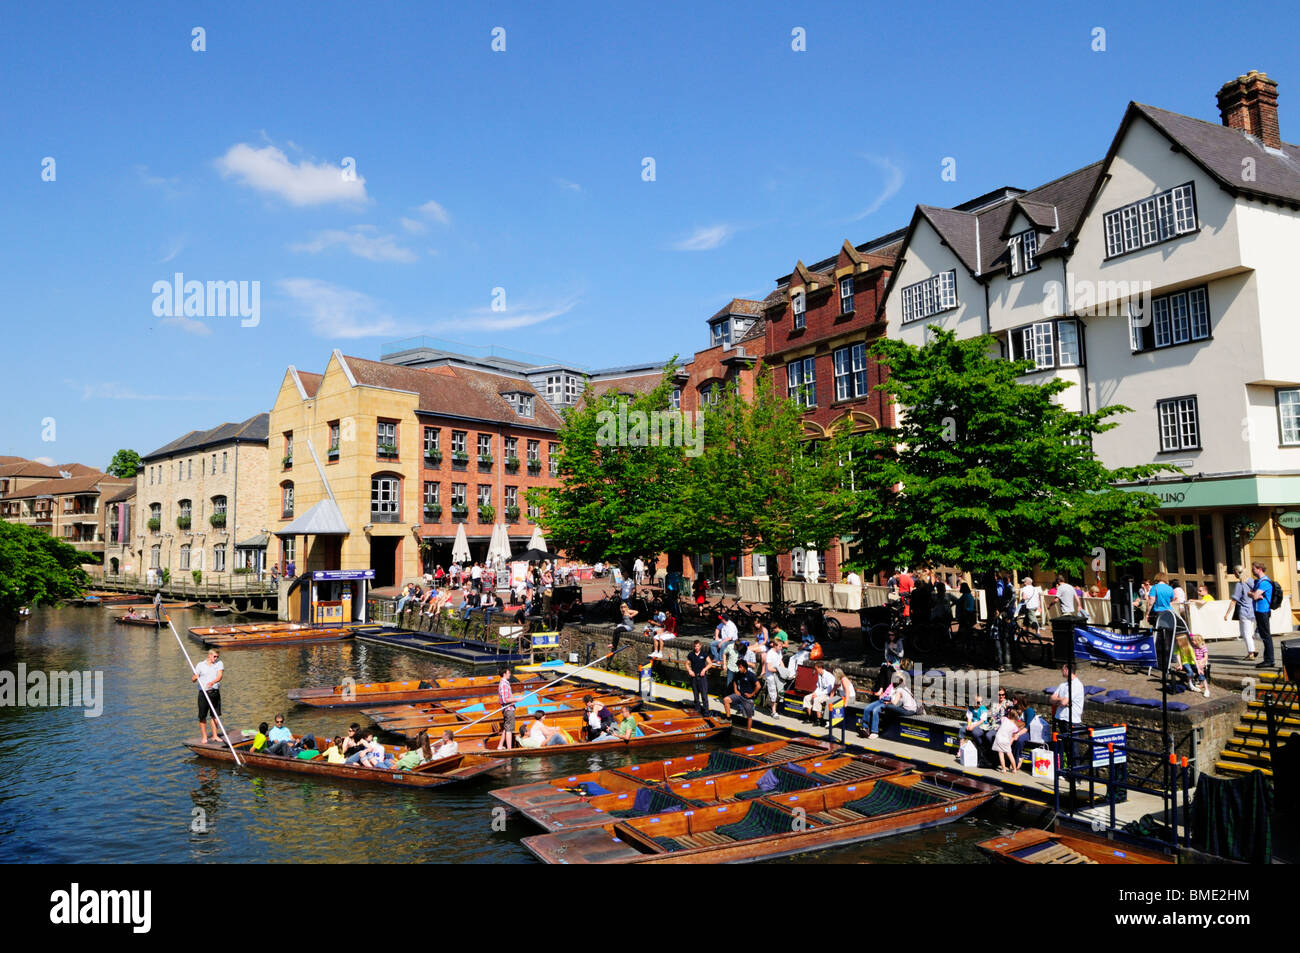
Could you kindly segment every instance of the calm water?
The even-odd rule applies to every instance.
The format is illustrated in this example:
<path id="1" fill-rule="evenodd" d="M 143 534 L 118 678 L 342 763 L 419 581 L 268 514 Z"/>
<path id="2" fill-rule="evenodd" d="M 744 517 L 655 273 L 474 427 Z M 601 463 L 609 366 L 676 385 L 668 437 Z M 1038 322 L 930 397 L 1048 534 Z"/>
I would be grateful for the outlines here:
<path id="1" fill-rule="evenodd" d="M 79 708 L 0 707 L 0 862 L 412 862 L 534 863 L 519 840 L 541 831 L 522 818 L 510 818 L 504 831 L 493 831 L 489 789 L 684 753 L 682 746 L 512 761 L 494 776 L 436 791 L 414 791 L 242 770 L 196 759 L 179 742 L 197 735 L 196 693 L 184 658 L 171 632 L 115 625 L 109 608 L 38 610 L 18 628 L 18 657 L 30 669 L 104 672 L 104 715 L 88 719 Z M 359 716 L 354 712 L 318 712 L 290 707 L 284 694 L 292 687 L 337 684 L 346 674 L 367 681 L 466 673 L 398 650 L 355 643 L 223 651 L 225 723 L 233 736 L 282 710 L 292 730 L 334 735 Z M 935 830 L 797 858 L 792 862 L 977 862 L 983 859 L 973 844 L 1006 828 L 994 814 Z M 191 657 L 198 661 L 203 647 L 184 635 L 186 626 L 214 624 L 209 613 L 171 612 Z M 207 832 L 191 832 L 196 807 L 206 814 Z"/>

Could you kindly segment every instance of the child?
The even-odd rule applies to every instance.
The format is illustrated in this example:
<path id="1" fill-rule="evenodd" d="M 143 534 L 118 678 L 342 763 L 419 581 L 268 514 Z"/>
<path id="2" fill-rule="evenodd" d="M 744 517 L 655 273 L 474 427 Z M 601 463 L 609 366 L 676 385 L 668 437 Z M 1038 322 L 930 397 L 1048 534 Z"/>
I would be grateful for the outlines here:
<path id="1" fill-rule="evenodd" d="M 1014 772 L 1017 768 L 1012 756 L 1012 744 L 1016 736 L 1023 728 L 1023 723 L 1013 714 L 1009 712 L 1002 719 L 993 742 L 993 750 L 999 754 L 999 772 Z"/>
<path id="2" fill-rule="evenodd" d="M 1193 633 L 1188 639 L 1188 644 L 1182 644 L 1184 637 L 1179 636 L 1179 658 L 1186 673 L 1191 690 L 1200 692 L 1209 698 L 1209 685 L 1205 673 L 1208 654 L 1203 636 Z"/>

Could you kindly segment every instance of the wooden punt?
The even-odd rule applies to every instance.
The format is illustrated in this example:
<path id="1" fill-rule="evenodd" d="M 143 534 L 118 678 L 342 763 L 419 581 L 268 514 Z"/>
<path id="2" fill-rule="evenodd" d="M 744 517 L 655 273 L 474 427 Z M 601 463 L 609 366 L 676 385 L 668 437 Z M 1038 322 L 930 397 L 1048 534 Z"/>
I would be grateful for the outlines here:
<path id="1" fill-rule="evenodd" d="M 395 706 L 362 710 L 362 714 L 384 728 L 444 722 L 451 723 L 465 723 L 495 712 L 500 708 L 499 699 L 495 696 L 462 699 L 435 706 Z M 576 688 L 570 684 L 560 686 L 558 691 L 541 690 L 516 696 L 516 720 L 523 717 L 526 710 L 530 715 L 540 709 L 549 717 L 581 713 L 584 709 L 584 700 L 589 696 L 603 705 L 615 710 L 623 706 L 635 709 L 642 707 L 643 699 L 639 694 Z"/>
<path id="2" fill-rule="evenodd" d="M 204 636 L 199 639 L 205 646 L 231 649 L 257 647 L 272 645 L 313 643 L 337 641 L 352 638 L 354 633 L 351 628 L 341 627 L 305 627 L 298 629 L 266 632 L 240 633 Z"/>
<path id="3" fill-rule="evenodd" d="M 262 634 L 284 632 L 294 632 L 306 630 L 357 628 L 360 623 L 344 623 L 332 625 L 323 625 L 307 623 L 279 622 L 228 624 L 230 625 L 192 627 L 188 629 L 189 634 L 199 640 L 209 636 L 240 634 Z"/>
<path id="4" fill-rule="evenodd" d="M 157 628 L 164 624 L 159 622 L 154 618 L 134 618 L 123 616 L 121 617 L 116 617 L 114 621 L 119 624 Z"/>
<path id="5" fill-rule="evenodd" d="M 856 756 L 832 751 L 824 742 L 803 738 L 785 742 L 759 759 L 744 755 L 745 747 L 710 753 L 710 765 L 653 782 L 621 773 L 628 769 L 616 769 L 587 776 L 606 775 L 602 780 L 579 780 L 580 776 L 490 792 L 548 831 L 612 824 L 617 819 L 685 809 L 725 801 L 748 800 L 805 785 L 810 786 L 901 775 L 911 770 L 911 764 L 871 753 Z M 713 755 L 727 755 L 752 762 L 740 770 L 720 771 L 716 769 L 731 766 Z M 763 790 L 759 782 L 770 774 L 767 784 L 777 783 L 773 790 Z M 680 760 L 666 770 L 681 767 Z M 654 766 L 651 775 L 664 770 Z"/>
<path id="6" fill-rule="evenodd" d="M 1147 847 L 1135 847 L 1124 841 L 1112 840 L 1091 833 L 1050 831 L 1038 829 L 1027 829 L 981 842 L 977 846 L 984 853 L 1003 862 L 1021 864 L 1172 864 L 1176 862 L 1172 855 Z"/>
<path id="7" fill-rule="evenodd" d="M 421 732 L 451 728 L 461 740 L 485 739 L 500 734 L 505 719 L 498 713 L 475 724 L 471 717 L 459 726 L 453 725 L 412 724 L 399 728 L 386 723 L 374 726 L 380 731 L 409 739 L 418 737 Z M 580 737 L 586 714 L 582 712 L 571 712 L 547 717 L 546 722 L 549 727 L 566 731 L 576 740 Z M 638 724 L 643 730 L 646 725 L 679 719 L 683 716 L 680 711 L 657 710 L 648 712 L 640 711 L 632 713 Z M 528 718 L 516 712 L 516 736 L 522 736 L 526 730 Z"/>
<path id="8" fill-rule="evenodd" d="M 524 846 L 545 863 L 708 863 L 749 862 L 826 849 L 947 824 L 964 817 L 999 794 L 996 785 L 940 771 L 824 786 L 803 791 L 631 819 L 605 825 L 523 838 Z"/>
<path id="9" fill-rule="evenodd" d="M 562 754 L 623 749 L 629 747 L 655 746 L 706 741 L 730 731 L 731 724 L 720 719 L 706 718 L 681 718 L 678 712 L 676 720 L 648 721 L 639 722 L 643 735 L 627 740 L 617 739 L 533 748 L 526 748 L 518 745 L 505 749 L 499 749 L 499 726 L 495 735 L 471 737 L 459 745 L 463 750 L 503 757 L 541 757 Z M 457 738 L 474 731 L 480 726 L 475 726 Z M 638 713 L 639 718 L 648 713 Z"/>
<path id="10" fill-rule="evenodd" d="M 431 788 L 469 780 L 500 768 L 506 764 L 505 760 L 463 753 L 428 763 L 408 772 L 328 763 L 322 754 L 311 760 L 251 753 L 252 738 L 234 743 L 241 759 L 247 767 L 321 776 L 334 779 L 388 784 L 402 787 Z M 234 763 L 234 759 L 229 748 L 222 741 L 210 742 L 189 741 L 184 744 L 199 757 Z M 389 754 L 400 757 L 404 748 L 386 747 Z"/>
<path id="11" fill-rule="evenodd" d="M 107 603 L 111 608 L 125 610 L 136 610 L 153 611 L 154 607 L 152 603 Z M 175 602 L 169 603 L 165 602 L 160 605 L 164 609 L 188 609 L 193 608 L 198 604 L 189 602 Z"/>
<path id="12" fill-rule="evenodd" d="M 489 734 L 499 730 L 504 717 L 495 711 L 497 704 L 494 700 L 486 712 L 450 713 L 435 713 L 418 717 L 376 722 L 375 727 L 379 730 L 410 737 L 412 732 L 427 731 L 432 735 L 448 728 L 456 730 L 469 725 L 457 737 Z M 517 705 L 515 711 L 517 732 L 523 734 L 536 711 L 543 711 L 548 726 L 564 728 L 576 737 L 585 711 L 581 696 L 571 701 L 540 699 L 531 705 Z M 594 697 L 609 707 L 616 709 L 624 704 L 631 709 L 639 707 L 642 701 L 639 695 L 607 695 Z M 482 732 L 474 731 L 480 725 L 487 726 Z M 564 719 L 574 719 L 571 723 Z"/>
<path id="13" fill-rule="evenodd" d="M 205 604 L 204 607 L 207 611 L 215 615 L 224 615 L 229 614 L 233 611 L 231 607 L 220 604 Z"/>
<path id="14" fill-rule="evenodd" d="M 496 697 L 499 676 L 472 676 L 434 679 L 427 681 L 395 681 L 315 688 L 295 688 L 288 692 L 289 699 L 303 705 L 319 708 L 338 708 L 407 703 L 436 702 L 445 699 L 465 699 L 478 700 L 484 697 Z M 550 683 L 544 678 L 535 676 L 522 679 L 512 679 L 511 683 L 515 693 L 541 688 Z"/>

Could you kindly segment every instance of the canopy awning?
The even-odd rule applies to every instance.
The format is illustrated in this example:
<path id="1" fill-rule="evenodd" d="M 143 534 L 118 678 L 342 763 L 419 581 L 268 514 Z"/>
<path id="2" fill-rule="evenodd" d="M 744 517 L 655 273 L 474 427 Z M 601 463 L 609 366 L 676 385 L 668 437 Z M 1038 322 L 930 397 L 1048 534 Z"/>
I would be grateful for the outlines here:
<path id="1" fill-rule="evenodd" d="M 254 536 L 242 542 L 236 544 L 237 549 L 251 548 L 256 549 L 265 548 L 269 542 L 269 536 L 265 532 Z"/>
<path id="2" fill-rule="evenodd" d="M 314 505 L 286 526 L 274 532 L 278 537 L 293 536 L 348 535 L 350 531 L 337 504 L 332 499 L 325 499 Z"/>

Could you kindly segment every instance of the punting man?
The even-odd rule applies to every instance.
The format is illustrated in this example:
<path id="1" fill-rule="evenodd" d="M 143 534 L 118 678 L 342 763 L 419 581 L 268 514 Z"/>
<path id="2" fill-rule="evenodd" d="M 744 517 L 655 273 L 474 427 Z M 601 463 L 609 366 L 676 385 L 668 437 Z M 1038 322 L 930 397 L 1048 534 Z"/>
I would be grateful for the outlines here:
<path id="1" fill-rule="evenodd" d="M 197 682 L 200 689 L 197 697 L 198 705 L 198 717 L 203 743 L 208 741 L 207 723 L 210 717 L 212 721 L 212 739 L 215 743 L 219 738 L 219 729 L 217 719 L 221 712 L 221 699 L 219 686 L 224 674 L 224 664 L 220 661 L 218 649 L 214 648 L 209 651 L 206 660 L 199 662 L 192 677 L 192 682 Z M 156 596 L 156 606 L 160 597 Z"/>
<path id="2" fill-rule="evenodd" d="M 154 608 L 156 619 L 160 624 L 162 621 L 162 598 L 160 590 L 156 590 L 153 597 L 152 603 Z"/>
<path id="3" fill-rule="evenodd" d="M 510 682 L 510 666 L 502 666 L 501 677 L 498 687 L 498 691 L 502 717 L 502 730 L 499 745 L 501 749 L 508 749 L 513 747 L 515 728 L 515 700 Z"/>
<path id="4" fill-rule="evenodd" d="M 759 681 L 755 674 L 749 671 L 748 663 L 742 659 L 737 662 L 737 673 L 732 685 L 733 693 L 725 697 L 723 701 L 724 713 L 727 718 L 731 718 L 731 706 L 734 701 L 747 718 L 747 729 L 752 730 L 754 710 L 754 698 L 758 691 Z"/>

